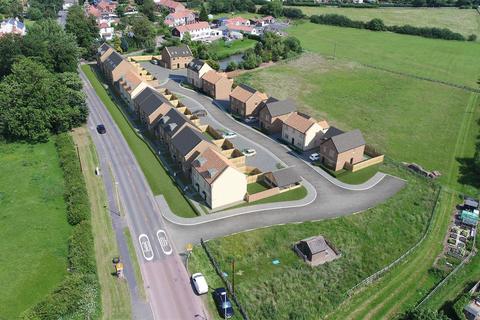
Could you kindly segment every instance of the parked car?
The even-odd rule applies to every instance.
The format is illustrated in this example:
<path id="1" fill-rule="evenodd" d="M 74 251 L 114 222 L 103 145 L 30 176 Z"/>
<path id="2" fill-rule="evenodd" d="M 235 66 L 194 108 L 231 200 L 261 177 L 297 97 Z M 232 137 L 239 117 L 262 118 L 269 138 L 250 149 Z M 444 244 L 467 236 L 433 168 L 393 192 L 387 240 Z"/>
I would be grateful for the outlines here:
<path id="1" fill-rule="evenodd" d="M 256 155 L 256 150 L 251 148 L 247 149 L 245 149 L 242 151 L 243 153 L 246 157 L 250 157 Z"/>
<path id="2" fill-rule="evenodd" d="M 191 278 L 193 283 L 196 291 L 198 295 L 204 294 L 208 292 L 208 285 L 204 276 L 200 273 L 196 273 L 191 276 Z"/>
<path id="3" fill-rule="evenodd" d="M 320 155 L 317 153 L 312 153 L 309 157 L 310 160 L 313 161 L 318 161 L 320 159 Z"/>
<path id="4" fill-rule="evenodd" d="M 253 116 L 249 116 L 247 117 L 246 117 L 244 121 L 246 122 L 244 123 L 253 123 L 257 121 L 257 118 Z"/>
<path id="5" fill-rule="evenodd" d="M 207 111 L 202 109 L 200 110 L 199 110 L 192 112 L 192 116 L 193 115 L 197 117 L 203 117 L 207 116 Z"/>
<path id="6" fill-rule="evenodd" d="M 226 319 L 230 318 L 234 315 L 234 311 L 230 300 L 229 299 L 225 288 L 218 288 L 214 290 L 213 294 L 213 298 L 219 314 L 222 318 Z"/>
<path id="7" fill-rule="evenodd" d="M 226 131 L 222 133 L 222 137 L 225 138 L 234 138 L 238 135 L 234 132 L 228 131 Z"/>
<path id="8" fill-rule="evenodd" d="M 155 59 L 150 60 L 151 63 L 155 65 L 158 65 L 159 63 L 159 61 Z"/>
<path id="9" fill-rule="evenodd" d="M 102 124 L 98 124 L 96 128 L 98 133 L 100 134 L 104 134 L 106 133 L 106 129 L 104 125 Z"/>

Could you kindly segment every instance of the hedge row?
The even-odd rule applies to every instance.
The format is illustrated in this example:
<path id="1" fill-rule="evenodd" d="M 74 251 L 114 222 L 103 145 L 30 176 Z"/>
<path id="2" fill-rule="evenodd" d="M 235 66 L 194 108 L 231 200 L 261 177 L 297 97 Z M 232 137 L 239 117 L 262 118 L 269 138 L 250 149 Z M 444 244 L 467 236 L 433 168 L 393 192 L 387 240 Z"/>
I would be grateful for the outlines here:
<path id="1" fill-rule="evenodd" d="M 406 34 L 438 39 L 463 41 L 467 40 L 464 36 L 451 30 L 446 28 L 424 27 L 415 27 L 410 25 L 396 26 L 386 26 L 382 20 L 377 18 L 371 20 L 367 22 L 353 20 L 345 16 L 337 14 L 325 14 L 323 15 L 313 15 L 309 18 L 312 23 L 354 28 L 361 29 L 367 29 L 375 31 L 388 31 L 401 34 Z M 476 35 L 471 34 L 468 38 L 469 42 L 476 40 Z"/>
<path id="2" fill-rule="evenodd" d="M 65 132 L 56 137 L 55 143 L 64 175 L 65 187 L 65 198 L 67 205 L 67 215 L 68 221 L 74 228 L 68 243 L 68 256 L 69 274 L 57 288 L 40 302 L 22 315 L 23 319 L 28 320 L 75 319 L 98 319 L 101 313 L 100 294 L 100 288 L 97 275 L 93 237 L 90 222 L 90 207 L 84 179 L 77 154 L 71 137 Z"/>

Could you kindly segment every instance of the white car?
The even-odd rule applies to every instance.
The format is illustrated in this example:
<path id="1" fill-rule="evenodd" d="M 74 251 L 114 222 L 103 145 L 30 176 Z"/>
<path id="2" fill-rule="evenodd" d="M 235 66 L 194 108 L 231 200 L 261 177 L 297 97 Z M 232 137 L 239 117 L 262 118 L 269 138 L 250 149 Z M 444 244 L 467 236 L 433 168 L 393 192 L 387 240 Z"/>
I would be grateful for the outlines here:
<path id="1" fill-rule="evenodd" d="M 196 291 L 199 295 L 204 294 L 208 292 L 208 285 L 204 276 L 200 273 L 196 273 L 191 276 L 191 278 L 193 283 Z"/>
<path id="2" fill-rule="evenodd" d="M 226 132 L 223 132 L 222 137 L 225 138 L 234 138 L 238 135 L 234 132 L 228 131 L 224 131 Z"/>
<path id="3" fill-rule="evenodd" d="M 247 123 L 252 123 L 257 121 L 257 118 L 253 116 L 248 116 L 250 117 L 246 117 L 244 121 Z"/>
<path id="4" fill-rule="evenodd" d="M 309 157 L 310 160 L 313 161 L 318 161 L 320 159 L 320 155 L 317 153 L 312 153 Z"/>
<path id="5" fill-rule="evenodd" d="M 247 157 L 253 156 L 256 155 L 256 150 L 252 149 L 244 149 L 243 152 L 243 154 Z"/>

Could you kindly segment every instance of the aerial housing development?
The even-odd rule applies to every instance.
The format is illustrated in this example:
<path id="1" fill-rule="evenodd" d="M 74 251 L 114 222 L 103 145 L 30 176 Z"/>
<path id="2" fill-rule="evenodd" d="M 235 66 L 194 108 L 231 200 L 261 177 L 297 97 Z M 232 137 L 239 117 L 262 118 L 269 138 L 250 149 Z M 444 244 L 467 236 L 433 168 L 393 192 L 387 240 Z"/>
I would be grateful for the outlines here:
<path id="1" fill-rule="evenodd" d="M 480 91 L 479 0 L 426 1 L 408 0 L 401 2 L 372 1 L 226 0 L 183 1 L 167 0 L 58 2 L 8 0 L 0 3 L 0 232 L 4 239 L 0 243 L 0 319 L 39 319 L 246 320 L 339 319 L 445 320 L 480 319 L 480 259 L 477 235 L 480 207 Z"/>

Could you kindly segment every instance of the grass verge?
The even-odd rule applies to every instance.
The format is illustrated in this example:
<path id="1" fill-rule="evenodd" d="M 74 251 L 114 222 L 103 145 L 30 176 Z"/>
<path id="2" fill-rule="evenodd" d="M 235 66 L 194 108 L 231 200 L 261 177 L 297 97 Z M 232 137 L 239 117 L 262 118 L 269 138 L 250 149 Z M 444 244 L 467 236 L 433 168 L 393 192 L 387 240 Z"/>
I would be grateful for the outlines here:
<path id="1" fill-rule="evenodd" d="M 106 207 L 107 200 L 106 195 L 101 177 L 96 176 L 94 172 L 98 164 L 97 156 L 95 148 L 86 128 L 82 127 L 74 130 L 72 134 L 75 143 L 78 149 L 90 201 L 92 214 L 91 223 L 94 237 L 95 255 L 97 262 L 97 271 L 101 287 L 102 315 L 102 319 L 131 319 L 131 308 L 130 297 L 126 281 L 118 279 L 112 275 L 113 269 L 112 258 L 118 256 L 118 249 L 115 235 L 109 213 Z"/>
<path id="2" fill-rule="evenodd" d="M 395 196 L 384 203 L 361 214 L 322 221 L 271 227 L 234 235 L 208 242 L 210 249 L 224 270 L 228 272 L 232 257 L 236 260 L 236 291 L 252 319 L 319 319 L 336 310 L 350 288 L 371 274 L 387 265 L 400 256 L 421 238 L 426 228 L 435 200 L 435 188 L 430 182 L 416 176 L 393 164 L 388 163 L 379 168 L 384 172 L 404 178 L 408 180 L 407 186 Z M 343 254 L 341 258 L 317 268 L 311 268 L 302 262 L 291 249 L 294 243 L 306 237 L 322 234 Z M 190 260 L 189 270 L 202 271 L 206 276 L 208 281 L 214 281 L 216 276 L 201 247 L 195 247 Z M 272 265 L 273 258 L 280 261 L 279 265 Z"/>
<path id="3" fill-rule="evenodd" d="M 63 175 L 53 141 L 40 144 L 0 143 L 0 218 L 2 222 L 0 226 L 0 234 L 4 240 L 0 242 L 0 282 L 2 286 L 0 293 L 0 319 L 16 319 L 25 310 L 36 304 L 57 287 L 67 275 L 67 244 L 73 228 L 66 221 L 66 208 L 63 196 L 64 188 Z"/>
<path id="4" fill-rule="evenodd" d="M 139 263 L 138 262 L 131 234 L 127 226 L 123 231 L 127 245 L 130 257 L 132 258 L 132 264 L 134 269 L 134 273 L 138 287 L 139 295 L 144 299 L 146 299 L 146 295 L 142 276 Z"/>
<path id="5" fill-rule="evenodd" d="M 264 204 L 279 202 L 290 201 L 300 200 L 306 197 L 307 193 L 308 195 L 307 189 L 303 186 L 297 188 L 266 198 L 253 202 L 240 204 L 236 206 L 227 209 L 229 210 L 248 206 Z M 256 188 L 258 187 L 253 187 Z"/>
<path id="6" fill-rule="evenodd" d="M 118 126 L 141 167 L 154 194 L 163 194 L 172 211 L 176 214 L 183 217 L 195 217 L 197 214 L 165 170 L 156 156 L 143 139 L 138 136 L 120 109 L 121 107 L 114 103 L 96 75 L 89 65 L 80 66 L 98 95 Z"/>

